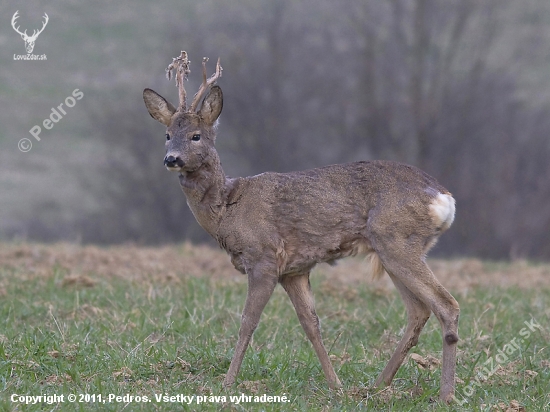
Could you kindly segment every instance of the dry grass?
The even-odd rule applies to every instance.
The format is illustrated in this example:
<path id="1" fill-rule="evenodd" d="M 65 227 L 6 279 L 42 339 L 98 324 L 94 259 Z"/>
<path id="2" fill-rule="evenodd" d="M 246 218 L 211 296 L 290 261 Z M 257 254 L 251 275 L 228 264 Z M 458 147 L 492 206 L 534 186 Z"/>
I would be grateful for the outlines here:
<path id="1" fill-rule="evenodd" d="M 26 243 L 2 243 L 0 247 L 0 268 L 16 271 L 22 279 L 43 276 L 51 276 L 56 269 L 65 272 L 64 285 L 94 286 L 94 277 L 116 277 L 135 280 L 176 281 L 182 277 L 240 278 L 241 276 L 231 265 L 229 257 L 222 251 L 208 246 L 194 245 L 187 243 L 175 246 L 147 247 L 131 245 L 114 246 L 107 248 L 61 243 L 51 245 Z M 537 264 L 522 260 L 509 263 L 497 263 L 465 258 L 448 260 L 433 259 L 428 261 L 435 274 L 448 289 L 457 292 L 465 292 L 474 287 L 493 287 L 533 289 L 550 287 L 550 264 Z M 368 278 L 366 265 L 362 258 L 351 258 L 340 261 L 336 266 L 319 265 L 315 271 L 326 279 L 324 286 L 328 291 L 337 287 L 339 295 L 344 290 L 346 299 L 352 300 L 356 294 L 354 286 L 363 282 L 371 283 L 374 290 L 384 294 L 394 288 L 387 276 L 376 282 Z"/>
<path id="2" fill-rule="evenodd" d="M 187 243 L 175 246 L 153 247 L 146 247 L 131 245 L 114 246 L 107 248 L 95 246 L 84 246 L 66 243 L 50 244 L 40 244 L 24 243 L 20 244 L 4 243 L 0 245 L 0 268 L 17 271 L 24 278 L 30 277 L 51 276 L 56 269 L 66 272 L 66 283 L 90 283 L 89 276 L 112 277 L 135 280 L 147 279 L 164 280 L 174 280 L 184 276 L 202 277 L 207 276 L 216 278 L 240 276 L 232 267 L 228 257 L 220 251 L 207 246 L 198 246 Z"/>

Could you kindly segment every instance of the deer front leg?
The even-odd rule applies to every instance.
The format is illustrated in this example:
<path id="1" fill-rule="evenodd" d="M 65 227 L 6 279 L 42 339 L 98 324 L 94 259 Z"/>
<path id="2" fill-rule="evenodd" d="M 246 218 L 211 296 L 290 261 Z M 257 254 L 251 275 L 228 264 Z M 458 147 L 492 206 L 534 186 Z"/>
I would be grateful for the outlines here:
<path id="1" fill-rule="evenodd" d="M 330 387 L 334 389 L 341 387 L 341 383 L 334 370 L 322 341 L 319 320 L 315 310 L 313 296 L 310 285 L 309 278 L 309 273 L 285 277 L 280 281 L 289 296 L 294 306 L 300 322 L 309 340 L 310 340 L 319 359 L 324 373 Z"/>
<path id="2" fill-rule="evenodd" d="M 243 358 L 253 333 L 258 325 L 261 314 L 273 292 L 278 280 L 276 275 L 253 270 L 248 275 L 248 290 L 245 305 L 243 310 L 238 340 L 230 366 L 223 383 L 223 387 L 228 387 L 234 384 L 242 363 Z"/>

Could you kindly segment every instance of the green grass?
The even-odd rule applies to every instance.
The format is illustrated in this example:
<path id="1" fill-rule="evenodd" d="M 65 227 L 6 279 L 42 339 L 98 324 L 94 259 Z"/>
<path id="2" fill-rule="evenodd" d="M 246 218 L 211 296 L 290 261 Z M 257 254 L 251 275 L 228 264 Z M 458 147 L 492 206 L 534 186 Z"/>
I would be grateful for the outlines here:
<path id="1" fill-rule="evenodd" d="M 0 303 L 0 409 L 5 410 L 91 410 L 99 407 L 97 402 L 69 403 L 66 396 L 86 394 L 148 396 L 152 402 L 101 402 L 102 410 L 199 410 L 384 410 L 407 411 L 430 410 L 491 410 L 495 404 L 516 401 L 528 411 L 549 410 L 550 367 L 548 350 L 550 293 L 542 290 L 478 289 L 457 297 L 462 309 L 460 328 L 457 399 L 465 404 L 442 405 L 438 401 L 440 366 L 423 369 L 409 358 L 399 371 L 390 390 L 375 389 L 371 386 L 393 351 L 406 323 L 404 307 L 397 293 L 377 293 L 365 286 L 338 286 L 318 273 L 312 279 L 325 344 L 330 350 L 336 370 L 344 385 L 340 392 L 328 389 L 318 361 L 298 322 L 292 307 L 282 288 L 278 288 L 268 305 L 245 357 L 236 387 L 225 392 L 220 385 L 229 365 L 239 326 L 240 316 L 246 293 L 245 277 L 236 280 L 199 278 L 132 280 L 104 277 L 70 278 L 66 269 L 58 268 L 51 275 L 27 276 L 12 269 L 0 269 L 0 288 L 3 292 Z M 427 325 L 414 352 L 428 359 L 441 356 L 441 337 L 438 323 L 432 317 Z M 520 347 L 487 379 L 470 386 L 485 363 L 514 338 Z M 209 396 L 228 396 L 225 405 L 208 402 L 191 404 L 155 402 L 154 394 Z M 30 395 L 64 395 L 65 401 L 57 406 L 41 403 L 25 406 L 10 401 L 11 394 Z M 229 396 L 243 393 L 253 396 L 268 395 L 288 396 L 288 403 L 231 403 Z M 541 326 L 526 337 L 520 331 L 533 316 Z"/>

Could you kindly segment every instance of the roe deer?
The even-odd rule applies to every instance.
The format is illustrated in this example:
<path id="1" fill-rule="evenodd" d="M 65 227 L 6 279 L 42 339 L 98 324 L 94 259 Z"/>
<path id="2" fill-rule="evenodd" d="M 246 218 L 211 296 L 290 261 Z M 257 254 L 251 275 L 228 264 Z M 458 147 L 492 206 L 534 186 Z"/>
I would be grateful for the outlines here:
<path id="1" fill-rule="evenodd" d="M 187 53 L 182 52 L 167 69 L 168 79 L 174 69 L 180 102 L 178 109 L 151 89 L 144 89 L 144 102 L 151 116 L 166 126 L 166 153 L 164 163 L 168 170 L 179 172 L 180 184 L 189 206 L 198 222 L 230 256 L 235 269 L 248 276 L 248 290 L 234 355 L 223 383 L 225 388 L 235 383 L 246 350 L 264 308 L 278 283 L 284 288 L 295 308 L 298 318 L 318 357 L 329 385 L 333 389 L 341 386 L 322 341 L 309 280 L 310 271 L 319 262 L 332 262 L 337 259 L 362 253 L 370 255 L 370 262 L 377 277 L 387 272 L 403 299 L 407 309 L 408 323 L 403 336 L 389 362 L 376 381 L 376 385 L 389 385 L 410 349 L 417 344 L 419 336 L 432 311 L 441 324 L 443 345 L 440 398 L 449 402 L 454 394 L 459 311 L 459 304 L 434 276 L 425 261 L 425 255 L 454 220 L 455 202 L 451 194 L 432 177 L 415 167 L 391 161 L 371 161 L 329 166 L 292 173 L 264 173 L 254 176 L 234 179 L 225 177 L 215 145 L 217 120 L 222 110 L 223 100 L 221 87 L 214 85 L 223 72 L 218 59 L 215 75 L 207 79 L 205 57 L 202 62 L 203 81 L 189 108 L 183 83 L 190 71 Z"/>

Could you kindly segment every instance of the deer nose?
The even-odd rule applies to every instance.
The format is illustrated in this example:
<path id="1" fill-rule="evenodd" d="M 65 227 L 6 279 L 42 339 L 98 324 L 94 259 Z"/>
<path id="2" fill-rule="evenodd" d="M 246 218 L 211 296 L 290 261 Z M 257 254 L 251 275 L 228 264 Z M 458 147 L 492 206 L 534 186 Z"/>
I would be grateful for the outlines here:
<path id="1" fill-rule="evenodd" d="M 184 162 L 182 161 L 180 157 L 175 157 L 171 155 L 170 156 L 166 156 L 164 160 L 164 165 L 167 167 L 173 168 L 174 167 L 180 167 L 180 168 L 184 166 Z"/>

